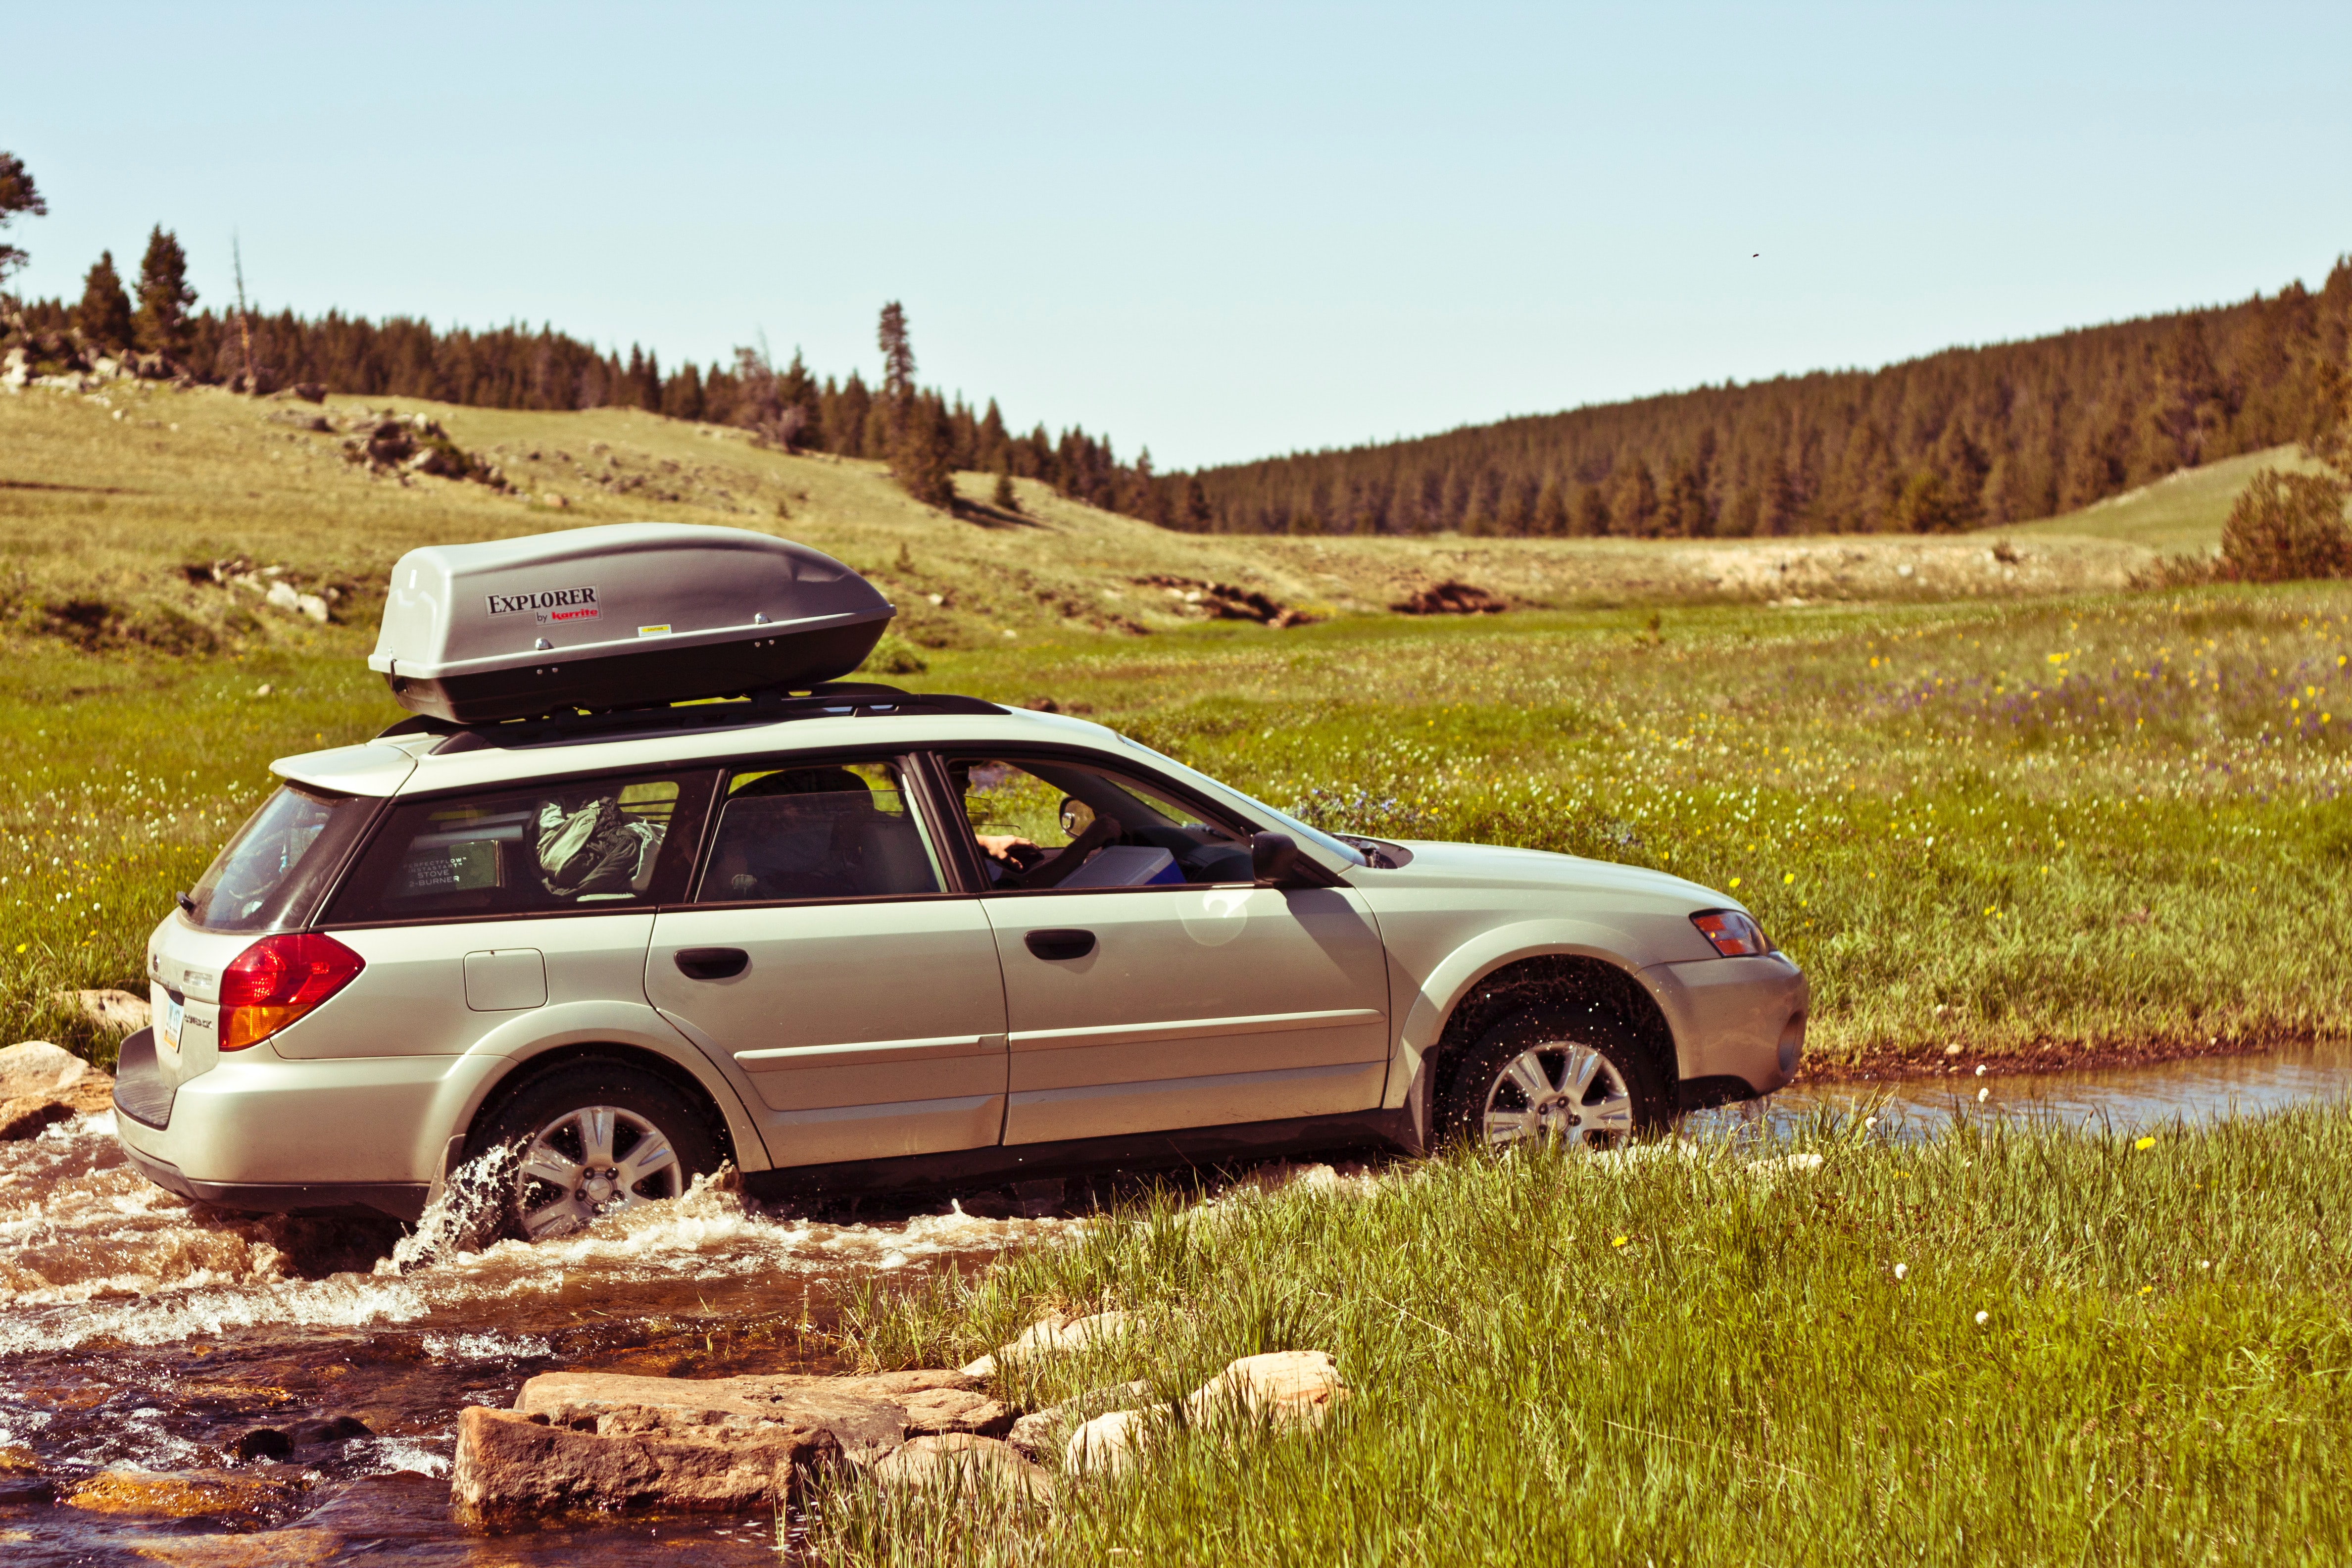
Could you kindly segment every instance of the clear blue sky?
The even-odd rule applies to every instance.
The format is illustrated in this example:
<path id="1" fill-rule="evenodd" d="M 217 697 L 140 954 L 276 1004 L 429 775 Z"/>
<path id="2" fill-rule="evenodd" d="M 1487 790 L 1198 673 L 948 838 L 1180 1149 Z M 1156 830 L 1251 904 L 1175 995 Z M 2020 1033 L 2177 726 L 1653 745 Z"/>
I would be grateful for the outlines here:
<path id="1" fill-rule="evenodd" d="M 70 294 L 102 246 L 129 271 L 155 221 L 182 237 L 206 302 L 227 297 L 232 229 L 261 301 L 478 325 L 541 320 L 596 342 L 708 360 L 760 331 L 824 373 L 874 367 L 877 308 L 905 300 L 925 382 L 1002 400 L 1008 417 L 1109 432 L 1124 456 L 1148 442 L 1162 468 L 1386 437 L 1734 378 L 1863 363 L 2317 281 L 2352 242 L 2352 5 L 1384 6 L 894 5 L 288 5 L 283 6 L 9 5 L 0 145 L 27 160 L 53 209 L 11 235 L 35 255 L 19 290 Z"/>

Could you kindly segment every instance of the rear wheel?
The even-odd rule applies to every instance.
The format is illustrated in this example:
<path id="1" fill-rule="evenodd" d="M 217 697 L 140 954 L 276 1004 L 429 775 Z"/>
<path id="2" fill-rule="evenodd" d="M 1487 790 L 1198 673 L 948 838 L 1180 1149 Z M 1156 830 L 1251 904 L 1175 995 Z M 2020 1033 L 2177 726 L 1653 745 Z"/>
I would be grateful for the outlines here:
<path id="1" fill-rule="evenodd" d="M 481 1142 L 484 1148 L 507 1148 L 512 1154 L 501 1188 L 501 1232 L 534 1241 L 566 1235 L 625 1207 L 681 1196 L 697 1175 L 716 1172 L 720 1156 L 707 1117 L 667 1081 L 625 1064 L 591 1062 L 567 1067 L 525 1088 L 497 1114 Z"/>
<path id="2" fill-rule="evenodd" d="M 1449 1139 L 1498 1149 L 1547 1142 L 1596 1150 L 1620 1147 L 1667 1120 L 1667 1088 L 1650 1056 L 1607 1031 L 1537 1008 L 1508 1016 L 1466 1050 L 1449 1075 L 1440 1108 L 1441 1129 Z"/>

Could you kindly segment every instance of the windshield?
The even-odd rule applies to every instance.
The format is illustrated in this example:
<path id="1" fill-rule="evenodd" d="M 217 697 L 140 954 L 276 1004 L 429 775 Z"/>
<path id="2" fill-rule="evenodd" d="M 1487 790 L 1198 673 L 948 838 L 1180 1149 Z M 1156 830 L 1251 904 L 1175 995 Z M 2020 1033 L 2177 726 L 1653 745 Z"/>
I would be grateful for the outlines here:
<path id="1" fill-rule="evenodd" d="M 1346 864 L 1361 868 L 1370 864 L 1363 853 L 1350 845 L 1174 760 L 1132 738 L 1123 735 L 1118 738 L 1194 783 L 1241 805 L 1252 812 L 1271 820 L 1273 826 L 1318 847 Z"/>
<path id="2" fill-rule="evenodd" d="M 287 785 L 266 801 L 215 861 L 193 891 L 191 917 L 205 929 L 236 931 L 276 929 L 303 920 L 345 847 L 369 815 L 367 802 Z"/>

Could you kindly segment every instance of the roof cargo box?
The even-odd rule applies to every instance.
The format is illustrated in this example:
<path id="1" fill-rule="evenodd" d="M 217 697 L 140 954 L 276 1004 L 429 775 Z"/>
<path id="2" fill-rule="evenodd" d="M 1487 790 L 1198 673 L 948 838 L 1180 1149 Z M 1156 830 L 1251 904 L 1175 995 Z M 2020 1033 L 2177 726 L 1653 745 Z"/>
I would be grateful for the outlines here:
<path id="1" fill-rule="evenodd" d="M 486 542 L 419 548 L 403 556 L 394 569 L 377 649 L 368 659 L 406 710 L 461 723 L 487 722 L 575 708 L 601 710 L 671 702 L 827 681 L 854 670 L 877 643 L 895 610 L 871 584 L 844 564 L 807 546 L 743 529 L 640 522 L 588 528 Z"/>

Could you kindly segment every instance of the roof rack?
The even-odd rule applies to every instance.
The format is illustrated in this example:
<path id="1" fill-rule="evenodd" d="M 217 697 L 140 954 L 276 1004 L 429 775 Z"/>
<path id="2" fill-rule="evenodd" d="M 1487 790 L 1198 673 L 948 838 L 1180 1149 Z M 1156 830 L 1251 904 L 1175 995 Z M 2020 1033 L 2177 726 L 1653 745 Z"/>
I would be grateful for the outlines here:
<path id="1" fill-rule="evenodd" d="M 481 749 L 509 749 L 584 743 L 650 735 L 751 727 L 803 719 L 925 714 L 1001 715 L 1010 710 L 984 700 L 947 693 L 911 693 L 884 684 L 825 683 L 801 689 L 764 689 L 734 699 L 592 711 L 580 710 L 468 725 L 426 715 L 413 716 L 382 731 L 376 739 L 421 734 L 443 737 L 431 754 L 439 755 Z"/>

